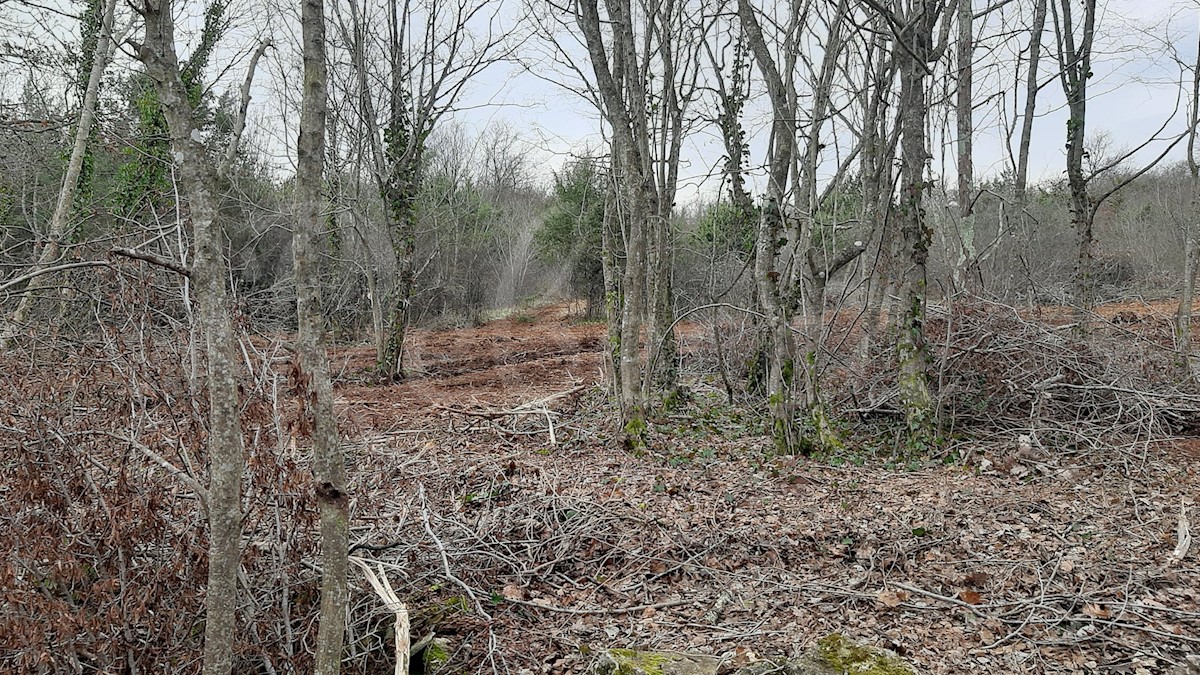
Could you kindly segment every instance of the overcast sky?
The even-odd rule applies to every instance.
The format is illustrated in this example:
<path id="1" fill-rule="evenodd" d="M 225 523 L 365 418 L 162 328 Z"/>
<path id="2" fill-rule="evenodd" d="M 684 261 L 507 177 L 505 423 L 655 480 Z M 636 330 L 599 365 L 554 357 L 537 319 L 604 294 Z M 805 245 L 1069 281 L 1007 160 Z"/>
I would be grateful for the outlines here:
<path id="1" fill-rule="evenodd" d="M 1131 160 L 1132 165 L 1156 155 L 1185 128 L 1185 109 L 1191 74 L 1182 73 L 1171 52 L 1188 64 L 1195 64 L 1200 8 L 1195 0 L 1111 0 L 1101 16 L 1089 105 L 1089 137 L 1107 136 L 1107 149 L 1113 153 L 1136 148 L 1158 135 L 1169 141 L 1151 143 Z M 548 165 L 555 165 L 579 146 L 600 145 L 598 115 L 590 105 L 532 75 L 510 68 L 493 70 L 472 95 L 470 102 L 502 104 L 473 111 L 467 118 L 476 126 L 502 120 L 527 131 L 535 152 Z M 1066 114 L 1061 85 L 1054 79 L 1043 88 L 1038 101 L 1030 170 L 1032 180 L 1052 180 L 1064 174 Z M 706 181 L 724 151 L 713 129 L 703 129 L 689 139 L 688 165 L 682 173 L 690 185 L 680 195 L 681 201 L 698 196 L 711 197 L 720 182 Z M 982 105 L 976 111 L 977 136 L 975 143 L 976 176 L 982 177 L 1002 173 L 1009 164 L 1001 125 L 1000 105 Z M 996 82 L 977 76 L 976 89 L 980 100 L 999 87 Z M 935 147 L 934 171 L 952 179 L 956 171 L 950 159 L 943 168 Z M 1049 77 L 1052 44 L 1043 46 L 1043 65 Z M 1048 19 L 1045 40 L 1053 40 L 1052 27 Z M 931 139 L 935 142 L 953 142 L 952 136 Z M 1170 157 L 1182 158 L 1182 145 Z M 1005 55 L 992 55 L 1002 62 Z"/>
<path id="2" fill-rule="evenodd" d="M 1142 145 L 1177 112 L 1162 136 L 1176 136 L 1184 127 L 1184 108 L 1191 75 L 1182 74 L 1175 57 L 1194 64 L 1200 12 L 1196 0 L 1109 0 L 1101 17 L 1089 107 L 1089 138 L 1107 136 L 1109 153 Z M 513 64 L 499 64 L 488 69 L 469 90 L 458 120 L 471 135 L 491 124 L 508 124 L 522 135 L 533 164 L 543 180 L 573 154 L 601 147 L 600 122 L 596 109 L 577 95 L 552 83 L 557 73 L 540 62 L 534 41 L 527 41 L 519 51 L 537 74 Z M 281 49 L 269 53 L 256 86 L 252 115 L 252 135 L 284 172 L 288 170 L 293 118 L 284 94 L 293 88 L 297 54 L 294 22 L 260 0 L 236 0 L 230 12 L 236 24 L 214 66 L 213 75 L 251 49 L 260 34 L 271 33 Z M 1054 80 L 1041 90 L 1030 178 L 1048 180 L 1063 175 L 1065 115 L 1061 86 Z M 23 15 L 11 0 L 0 5 L 0 43 L 72 43 L 75 27 L 51 11 Z M 712 129 L 700 129 L 688 139 L 680 202 L 714 198 L 720 182 L 710 178 L 724 150 Z M 976 172 L 981 177 L 998 174 L 1007 167 L 1000 123 L 1008 121 L 995 97 L 977 109 Z M 12 99 L 32 73 L 9 61 L 0 65 L 0 95 Z M 977 78 L 978 100 L 987 101 L 987 94 L 1012 83 L 1001 84 L 984 71 Z M 955 166 L 935 146 L 934 172 L 952 181 Z M 751 131 L 765 128 L 767 111 L 752 106 L 746 125 Z M 197 1 L 180 4 L 185 24 L 194 24 L 204 5 Z M 933 119 L 933 144 L 952 143 L 953 137 L 938 135 L 943 121 L 953 128 L 953 118 Z M 235 87 L 242 75 L 240 62 L 231 67 L 219 88 Z M 977 54 L 977 58 L 990 59 L 1000 67 L 1016 56 L 999 51 Z M 517 0 L 506 0 L 506 18 L 512 22 L 523 7 Z M 76 12 L 66 0 L 46 0 L 43 6 Z M 1157 154 L 1163 143 L 1151 143 L 1134 161 Z M 577 87 L 578 82 L 563 74 L 564 84 Z M 1045 40 L 1053 40 L 1052 26 L 1048 22 Z M 113 66 L 129 68 L 127 59 Z M 1044 59 L 1052 58 L 1052 51 L 1043 51 Z M 1172 156 L 1182 158 L 1182 146 Z"/>

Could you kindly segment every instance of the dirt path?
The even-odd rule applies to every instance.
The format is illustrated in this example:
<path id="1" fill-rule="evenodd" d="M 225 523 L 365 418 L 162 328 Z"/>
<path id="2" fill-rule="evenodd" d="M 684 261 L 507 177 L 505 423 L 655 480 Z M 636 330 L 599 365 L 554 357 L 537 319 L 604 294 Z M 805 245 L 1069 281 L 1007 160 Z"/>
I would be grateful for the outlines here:
<path id="1" fill-rule="evenodd" d="M 331 355 L 332 365 L 340 380 L 335 392 L 351 427 L 367 432 L 393 430 L 432 413 L 436 406 L 473 406 L 508 407 L 582 384 L 590 385 L 601 381 L 603 324 L 574 322 L 568 315 L 566 306 L 556 305 L 470 328 L 440 331 L 418 329 L 411 333 L 407 381 L 393 385 L 371 383 L 370 370 L 374 363 L 374 351 L 369 348 L 342 349 Z"/>

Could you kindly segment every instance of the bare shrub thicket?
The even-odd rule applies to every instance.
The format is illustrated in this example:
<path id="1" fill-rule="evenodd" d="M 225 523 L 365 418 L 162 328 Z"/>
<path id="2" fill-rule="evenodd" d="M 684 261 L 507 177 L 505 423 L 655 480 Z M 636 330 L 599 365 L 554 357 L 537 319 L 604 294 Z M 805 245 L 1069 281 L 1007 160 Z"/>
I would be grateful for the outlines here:
<path id="1" fill-rule="evenodd" d="M 988 297 L 1017 304 L 1069 304 L 1072 300 L 1069 284 L 1072 274 L 1073 234 L 1064 216 L 1070 203 L 1065 184 L 1052 182 L 1030 191 L 1030 200 L 1024 209 L 1027 225 L 1009 217 L 1015 206 L 1005 194 L 1010 190 L 1002 180 L 983 185 L 973 207 L 976 245 L 980 249 L 979 286 L 974 289 L 955 288 L 952 283 L 961 225 L 943 196 L 935 195 L 928 209 L 936 222 L 938 245 L 933 249 L 930 274 L 936 296 L 964 290 L 980 290 Z M 1164 297 L 1173 294 L 1178 284 L 1178 271 L 1183 265 L 1183 238 L 1191 196 L 1183 166 L 1173 165 L 1161 168 L 1133 183 L 1101 206 L 1096 215 L 1095 283 L 1100 299 L 1109 300 L 1133 297 Z"/>
<path id="2" fill-rule="evenodd" d="M 172 305 L 155 299 L 166 273 L 124 276 L 99 290 L 96 306 L 105 308 L 103 327 L 84 336 L 33 342 L 27 351 L 5 355 L 0 372 L 0 471 L 3 487 L 0 511 L 6 557 L 0 570 L 0 669 L 9 672 L 117 672 L 170 663 L 174 672 L 199 672 L 206 568 L 206 402 L 187 330 L 158 308 Z M 242 559 L 240 620 L 243 630 L 237 646 L 237 673 L 310 670 L 317 597 L 312 561 L 315 549 L 315 507 L 309 470 L 291 438 L 294 410 L 288 402 L 287 356 L 279 346 L 242 336 L 240 381 L 245 403 L 242 415 L 248 459 L 244 507 L 245 554 Z"/>

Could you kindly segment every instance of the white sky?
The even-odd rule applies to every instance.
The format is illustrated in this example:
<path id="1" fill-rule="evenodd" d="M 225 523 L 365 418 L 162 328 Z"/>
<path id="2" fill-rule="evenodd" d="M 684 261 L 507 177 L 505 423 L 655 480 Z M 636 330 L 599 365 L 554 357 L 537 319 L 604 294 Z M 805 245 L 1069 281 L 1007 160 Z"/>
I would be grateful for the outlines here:
<path id="1" fill-rule="evenodd" d="M 1135 147 L 1150 138 L 1179 105 L 1175 120 L 1166 131 L 1171 136 L 1184 129 L 1179 67 L 1169 56 L 1172 48 L 1185 63 L 1194 63 L 1200 10 L 1197 0 L 1109 0 L 1101 20 L 1089 108 L 1089 137 L 1107 134 L 1112 151 Z M 547 82 L 555 72 L 535 63 L 540 78 L 515 65 L 499 64 L 486 71 L 468 91 L 459 120 L 469 132 L 480 133 L 488 124 L 505 123 L 521 133 L 543 181 L 573 153 L 601 146 L 600 121 L 593 107 L 575 94 Z M 287 149 L 295 132 L 285 98 L 293 98 L 297 61 L 295 21 L 263 4 L 272 0 L 237 0 L 229 14 L 236 22 L 217 60 L 236 61 L 217 88 L 237 88 L 244 67 L 240 61 L 263 33 L 270 33 L 280 48 L 269 52 L 260 68 L 251 115 L 252 133 L 261 147 L 271 152 L 284 172 L 290 164 Z M 1063 174 L 1065 117 L 1061 87 L 1055 80 L 1042 90 L 1034 133 L 1031 179 L 1053 179 Z M 720 181 L 707 178 L 724 151 L 712 129 L 700 129 L 687 140 L 679 203 L 714 197 Z M 23 17 L 12 1 L 0 2 L 0 42 L 72 43 L 74 26 L 52 13 L 38 12 Z M 993 104 L 977 109 L 976 172 L 980 179 L 1001 172 L 1007 164 L 1000 136 L 998 106 Z M 30 73 L 11 63 L 0 63 L 0 97 L 10 99 L 19 93 Z M 947 145 L 945 161 L 935 147 L 934 171 L 953 180 L 953 148 Z M 194 24 L 204 5 L 196 1 L 182 4 L 181 12 Z M 980 100 L 997 86 L 984 72 L 976 78 Z M 530 41 L 518 52 L 534 62 L 537 58 Z M 45 6 L 72 9 L 67 0 L 46 0 Z M 505 0 L 511 18 L 522 9 L 516 0 Z M 1048 73 L 1053 44 L 1044 44 L 1043 58 Z M 1012 54 L 992 53 L 994 60 L 1002 64 Z M 1158 154 L 1153 145 L 1134 160 Z M 1053 40 L 1053 27 L 1048 19 L 1045 40 Z M 745 125 L 751 130 L 763 126 L 752 119 Z M 953 140 L 937 137 L 936 118 L 934 143 Z M 1190 89 L 1190 75 L 1184 75 L 1184 87 Z M 213 76 L 224 64 L 214 62 Z M 1182 145 L 1171 156 L 1182 157 Z M 113 67 L 128 67 L 127 59 Z"/>

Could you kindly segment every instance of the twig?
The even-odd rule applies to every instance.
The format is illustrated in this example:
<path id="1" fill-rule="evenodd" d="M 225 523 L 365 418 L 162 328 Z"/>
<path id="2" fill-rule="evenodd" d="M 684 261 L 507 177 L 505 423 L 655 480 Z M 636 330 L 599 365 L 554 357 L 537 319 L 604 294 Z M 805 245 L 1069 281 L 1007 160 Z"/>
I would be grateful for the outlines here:
<path id="1" fill-rule="evenodd" d="M 974 614 L 979 615 L 978 607 L 961 600 L 947 596 L 942 595 L 913 586 L 901 583 L 892 583 L 891 585 L 897 588 L 943 602 L 961 607 L 970 611 Z"/>
<path id="2" fill-rule="evenodd" d="M 607 608 L 581 609 L 560 607 L 522 600 L 505 598 L 506 602 L 519 605 L 537 608 L 552 612 L 575 615 L 619 615 L 640 612 L 650 609 L 659 609 L 693 604 L 692 600 L 675 600 L 658 603 L 619 608 Z"/>
<path id="3" fill-rule="evenodd" d="M 406 604 L 399 599 L 390 583 L 382 565 L 378 565 L 378 575 L 365 560 L 351 555 L 348 560 L 362 569 L 369 583 L 388 609 L 395 613 L 395 650 L 396 656 L 395 675 L 407 675 L 412 654 L 409 613 Z"/>
<path id="4" fill-rule="evenodd" d="M 106 267 L 111 265 L 106 261 L 83 261 L 42 268 L 27 273 L 0 284 L 0 292 L 4 292 L 25 282 L 40 276 L 44 275 L 78 268 L 102 266 Z"/>
<path id="5" fill-rule="evenodd" d="M 452 573 L 445 547 L 433 530 L 430 523 L 428 504 L 426 498 L 423 484 L 419 484 L 419 497 L 422 503 L 421 515 L 425 531 L 433 541 L 437 549 L 443 565 L 443 570 L 446 577 L 464 590 L 475 606 L 477 612 L 481 618 L 490 623 L 492 619 L 491 615 L 485 610 L 472 589 L 467 584 Z"/>
<path id="6" fill-rule="evenodd" d="M 143 444 L 128 436 L 103 430 L 91 430 L 90 433 L 102 435 L 126 442 L 192 489 L 200 500 L 203 511 L 207 514 L 209 499 L 208 492 L 198 480 Z"/>

